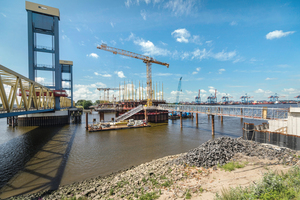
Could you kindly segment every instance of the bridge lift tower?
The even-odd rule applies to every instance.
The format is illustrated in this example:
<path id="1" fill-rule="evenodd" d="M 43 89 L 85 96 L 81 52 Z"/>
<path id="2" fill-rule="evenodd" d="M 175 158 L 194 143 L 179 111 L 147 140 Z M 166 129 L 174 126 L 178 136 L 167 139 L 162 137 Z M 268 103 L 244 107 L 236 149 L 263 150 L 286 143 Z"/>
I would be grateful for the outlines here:
<path id="1" fill-rule="evenodd" d="M 59 9 L 47 6 L 26 1 L 25 3 L 25 7 L 27 11 L 28 25 L 28 53 L 29 75 L 29 79 L 36 81 L 37 77 L 37 73 L 39 70 L 51 72 L 55 75 L 51 77 L 53 78 L 54 85 L 44 85 L 51 89 L 55 92 L 59 92 L 63 90 L 62 85 L 62 81 L 69 82 L 71 87 L 66 88 L 71 91 L 71 98 L 73 102 L 73 88 L 72 71 L 73 61 L 59 61 L 59 26 L 60 14 Z M 55 110 L 60 110 L 60 97 L 55 95 Z M 43 46 L 38 44 L 40 39 L 41 38 L 46 40 L 49 45 L 50 42 L 52 46 Z M 69 73 L 71 77 L 68 79 L 62 80 L 62 73 Z M 50 63 L 40 63 L 43 56 L 43 58 L 48 57 L 47 61 Z M 73 106 L 72 102 L 71 105 Z"/>

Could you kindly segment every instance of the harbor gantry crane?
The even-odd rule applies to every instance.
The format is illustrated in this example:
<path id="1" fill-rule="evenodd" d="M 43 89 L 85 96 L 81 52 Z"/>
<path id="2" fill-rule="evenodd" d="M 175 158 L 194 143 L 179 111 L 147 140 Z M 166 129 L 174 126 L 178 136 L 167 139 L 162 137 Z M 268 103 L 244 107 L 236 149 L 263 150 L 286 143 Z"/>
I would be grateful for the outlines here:
<path id="1" fill-rule="evenodd" d="M 249 99 L 254 97 L 252 96 L 248 96 L 247 93 L 245 95 L 240 97 L 241 101 L 241 103 L 245 104 L 249 104 Z"/>
<path id="2" fill-rule="evenodd" d="M 200 104 L 201 103 L 200 90 L 199 88 L 198 96 L 195 97 L 195 102 L 196 104 Z"/>
<path id="3" fill-rule="evenodd" d="M 270 102 L 274 102 L 272 103 L 278 102 L 278 99 L 282 97 L 286 97 L 284 96 L 278 96 L 276 92 L 275 95 L 272 95 L 268 97 L 270 100 Z"/>
<path id="4" fill-rule="evenodd" d="M 102 91 L 104 91 L 104 101 L 106 101 L 105 94 L 106 91 L 107 93 L 107 100 L 109 103 L 109 90 L 123 90 L 123 88 L 97 88 L 97 90 Z"/>
<path id="5" fill-rule="evenodd" d="M 227 94 L 221 98 L 222 100 L 222 102 L 223 104 L 227 104 L 229 102 L 229 98 L 234 98 L 232 96 L 228 96 L 228 94 Z"/>
<path id="6" fill-rule="evenodd" d="M 114 54 L 118 54 L 142 60 L 146 64 L 147 70 L 147 106 L 152 106 L 152 94 L 153 96 L 152 87 L 152 71 L 151 67 L 152 63 L 153 63 L 166 66 L 168 69 L 169 65 L 168 63 L 164 63 L 156 60 L 151 57 L 139 54 L 124 50 L 108 46 L 106 44 L 102 44 L 99 46 L 98 44 L 97 48 L 100 49 L 111 52 Z"/>

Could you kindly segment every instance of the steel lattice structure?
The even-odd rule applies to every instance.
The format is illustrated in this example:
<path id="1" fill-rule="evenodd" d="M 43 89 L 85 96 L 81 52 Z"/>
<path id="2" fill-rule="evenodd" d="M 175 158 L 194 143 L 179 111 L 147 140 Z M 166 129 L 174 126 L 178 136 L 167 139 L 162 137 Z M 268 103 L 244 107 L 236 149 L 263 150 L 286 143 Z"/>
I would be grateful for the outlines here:
<path id="1" fill-rule="evenodd" d="M 0 118 L 4 117 L 15 116 L 24 114 L 35 113 L 41 112 L 54 111 L 55 101 L 54 95 L 54 91 L 19 74 L 7 68 L 0 64 L 0 98 L 2 105 L 0 109 Z M 62 108 L 71 107 L 71 100 L 65 97 L 60 97 L 60 107 Z M 8 89 L 10 94 L 5 93 Z"/>

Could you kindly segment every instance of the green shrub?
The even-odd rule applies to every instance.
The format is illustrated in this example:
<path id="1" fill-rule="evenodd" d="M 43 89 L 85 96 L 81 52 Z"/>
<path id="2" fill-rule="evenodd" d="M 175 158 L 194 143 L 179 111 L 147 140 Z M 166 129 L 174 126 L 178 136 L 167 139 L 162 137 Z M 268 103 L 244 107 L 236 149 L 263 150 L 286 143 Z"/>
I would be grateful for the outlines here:
<path id="1" fill-rule="evenodd" d="M 300 199 L 300 170 L 298 167 L 294 167 L 284 174 L 283 173 L 279 174 L 274 172 L 265 173 L 263 177 L 256 185 L 251 185 L 247 188 L 235 187 L 237 188 L 224 189 L 221 191 L 221 195 L 217 194 L 215 199 L 220 200 L 227 200 L 232 199 L 236 200 L 245 199 L 253 199 L 270 200 L 285 199 L 283 200 L 294 199 Z"/>
<path id="2" fill-rule="evenodd" d="M 159 197 L 156 193 L 155 195 L 155 192 L 150 192 L 152 193 L 147 193 L 139 197 L 141 198 L 138 199 L 143 200 L 150 200 L 157 199 Z"/>

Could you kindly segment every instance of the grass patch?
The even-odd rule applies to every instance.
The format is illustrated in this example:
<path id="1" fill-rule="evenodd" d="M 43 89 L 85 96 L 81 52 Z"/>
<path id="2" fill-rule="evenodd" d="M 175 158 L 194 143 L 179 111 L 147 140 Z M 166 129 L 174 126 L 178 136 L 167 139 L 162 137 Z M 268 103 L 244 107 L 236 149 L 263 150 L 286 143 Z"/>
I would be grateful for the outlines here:
<path id="1" fill-rule="evenodd" d="M 151 200 L 156 199 L 160 196 L 154 193 L 156 192 L 150 192 L 152 193 L 147 193 L 143 195 L 141 195 L 139 199 L 142 200 Z"/>
<path id="2" fill-rule="evenodd" d="M 141 180 L 145 183 L 148 181 L 145 179 L 145 177 Z"/>
<path id="3" fill-rule="evenodd" d="M 173 182 L 169 180 L 165 182 L 161 185 L 165 187 L 170 187 L 173 183 Z"/>
<path id="4" fill-rule="evenodd" d="M 185 199 L 191 199 L 192 195 L 190 193 L 188 189 L 185 195 Z"/>
<path id="5" fill-rule="evenodd" d="M 160 179 L 167 179 L 166 176 L 162 175 L 161 177 L 160 175 Z"/>
<path id="6" fill-rule="evenodd" d="M 109 192 L 110 195 L 113 195 L 114 194 L 114 190 L 111 188 Z"/>
<path id="7" fill-rule="evenodd" d="M 225 164 L 219 167 L 223 169 L 226 171 L 232 171 L 237 168 L 241 168 L 246 167 L 244 166 L 248 163 L 246 162 L 242 163 L 236 162 L 229 162 Z"/>
<path id="8" fill-rule="evenodd" d="M 280 174 L 273 172 L 265 173 L 261 181 L 259 181 L 256 185 L 252 185 L 247 188 L 236 187 L 236 188 L 225 189 L 221 191 L 221 195 L 216 194 L 216 200 L 227 200 L 232 199 L 236 200 L 245 199 L 250 199 L 273 200 L 282 199 L 284 200 L 293 199 L 297 200 L 300 199 L 300 171 L 299 167 L 294 167 L 285 174 L 282 173 Z"/>

